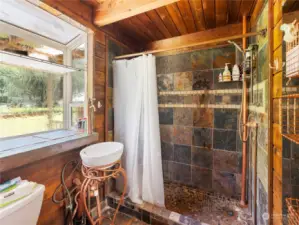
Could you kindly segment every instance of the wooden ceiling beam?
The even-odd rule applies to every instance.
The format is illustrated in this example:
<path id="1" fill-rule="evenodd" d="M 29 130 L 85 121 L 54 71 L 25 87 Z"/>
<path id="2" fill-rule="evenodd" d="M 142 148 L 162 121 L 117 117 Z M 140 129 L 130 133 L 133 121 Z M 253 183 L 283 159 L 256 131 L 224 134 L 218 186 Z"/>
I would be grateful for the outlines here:
<path id="1" fill-rule="evenodd" d="M 153 42 L 147 45 L 146 49 L 148 50 L 169 49 L 174 48 L 178 48 L 181 46 L 186 46 L 191 45 L 194 43 L 209 41 L 215 39 L 223 38 L 242 34 L 242 24 L 240 23 L 238 24 L 233 24 L 212 29 L 193 33 L 171 38 L 165 39 L 158 41 Z"/>
<path id="2" fill-rule="evenodd" d="M 99 5 L 95 11 L 94 23 L 100 27 L 137 15 L 157 8 L 165 6 L 172 3 L 178 2 L 180 0 L 107 0 L 103 1 L 99 1 Z"/>

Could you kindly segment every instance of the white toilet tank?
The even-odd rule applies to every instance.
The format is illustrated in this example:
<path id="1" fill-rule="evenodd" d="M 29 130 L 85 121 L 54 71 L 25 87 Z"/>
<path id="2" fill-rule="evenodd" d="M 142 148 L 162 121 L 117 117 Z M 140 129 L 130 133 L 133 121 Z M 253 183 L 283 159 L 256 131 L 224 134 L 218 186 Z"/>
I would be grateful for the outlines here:
<path id="1" fill-rule="evenodd" d="M 3 225 L 36 225 L 37 223 L 41 208 L 43 200 L 43 196 L 45 189 L 44 185 L 38 185 L 30 195 L 22 199 L 3 208 L 0 208 L 0 224 Z"/>

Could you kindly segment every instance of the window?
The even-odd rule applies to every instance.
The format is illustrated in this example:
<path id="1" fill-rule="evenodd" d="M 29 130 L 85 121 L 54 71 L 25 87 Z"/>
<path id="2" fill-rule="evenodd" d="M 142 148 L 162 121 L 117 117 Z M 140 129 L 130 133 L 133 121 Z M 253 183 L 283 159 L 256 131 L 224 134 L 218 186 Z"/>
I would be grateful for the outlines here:
<path id="1" fill-rule="evenodd" d="M 5 21 L 0 21 L 0 30 L 6 33 L 0 33 L 0 138 L 2 138 L 60 129 L 74 129 L 80 119 L 87 117 L 87 43 L 87 32 L 69 24 L 54 16 L 34 5 L 25 1 L 8 1 L 3 7 L 12 12 L 9 17 L 0 18 Z M 31 19 L 36 17 L 43 18 L 34 20 L 34 24 L 14 18 L 21 13 L 25 13 Z M 41 29 L 41 36 L 36 29 L 37 27 L 52 26 L 55 24 L 61 29 Z M 45 24 L 46 21 L 50 21 L 54 24 Z M 15 12 L 23 9 L 23 12 Z M 55 31 L 55 35 L 50 33 Z"/>

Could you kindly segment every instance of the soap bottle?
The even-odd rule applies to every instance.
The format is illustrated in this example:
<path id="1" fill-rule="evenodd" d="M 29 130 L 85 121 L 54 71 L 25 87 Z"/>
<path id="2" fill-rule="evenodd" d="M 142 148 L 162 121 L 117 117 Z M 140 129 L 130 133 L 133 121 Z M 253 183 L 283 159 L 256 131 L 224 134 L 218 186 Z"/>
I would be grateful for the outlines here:
<path id="1" fill-rule="evenodd" d="M 221 72 L 220 73 L 218 77 L 218 82 L 223 82 L 223 76 Z"/>
<path id="2" fill-rule="evenodd" d="M 231 73 L 228 67 L 229 66 L 227 65 L 231 63 L 226 63 L 225 66 L 225 68 L 223 74 L 223 82 L 227 82 L 231 81 Z"/>
<path id="3" fill-rule="evenodd" d="M 240 70 L 238 65 L 236 64 L 235 64 L 232 71 L 232 80 L 235 81 L 239 81 L 240 79 Z"/>

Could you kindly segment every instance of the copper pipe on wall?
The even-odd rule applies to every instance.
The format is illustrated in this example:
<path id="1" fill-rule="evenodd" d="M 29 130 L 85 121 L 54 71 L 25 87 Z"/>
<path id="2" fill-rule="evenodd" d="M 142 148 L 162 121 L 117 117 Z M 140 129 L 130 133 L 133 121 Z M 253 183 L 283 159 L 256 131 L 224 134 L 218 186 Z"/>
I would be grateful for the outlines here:
<path id="1" fill-rule="evenodd" d="M 246 73 L 244 69 L 243 74 L 243 101 L 242 110 L 243 114 L 242 117 L 243 123 L 242 128 L 243 126 L 242 145 L 242 169 L 241 190 L 241 203 L 240 201 L 241 206 L 246 206 L 246 180 L 247 160 L 247 125 L 246 127 L 247 121 L 247 113 L 248 107 L 247 94 L 247 90 Z M 247 24 L 246 15 L 243 15 L 243 34 L 246 34 L 247 30 Z M 243 51 L 245 51 L 246 47 L 246 37 L 243 37 L 242 41 L 243 45 Z"/>

